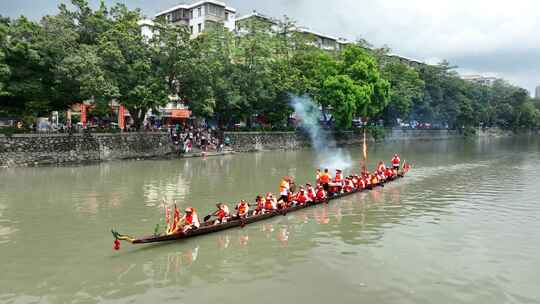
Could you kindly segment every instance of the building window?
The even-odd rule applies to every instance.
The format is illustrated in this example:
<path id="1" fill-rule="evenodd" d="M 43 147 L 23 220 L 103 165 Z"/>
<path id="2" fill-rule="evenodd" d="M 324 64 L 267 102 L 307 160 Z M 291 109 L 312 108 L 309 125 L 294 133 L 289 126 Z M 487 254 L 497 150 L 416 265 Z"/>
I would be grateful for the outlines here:
<path id="1" fill-rule="evenodd" d="M 198 12 L 198 17 L 201 17 L 202 15 L 202 10 L 200 6 L 197 10 Z"/>
<path id="2" fill-rule="evenodd" d="M 198 33 L 201 33 L 202 31 L 202 25 L 200 22 L 198 25 Z"/>
<path id="3" fill-rule="evenodd" d="M 190 26 L 190 33 L 193 34 L 193 26 Z"/>
<path id="4" fill-rule="evenodd" d="M 227 12 L 225 12 L 225 20 L 228 21 L 229 19 L 229 13 Z"/>

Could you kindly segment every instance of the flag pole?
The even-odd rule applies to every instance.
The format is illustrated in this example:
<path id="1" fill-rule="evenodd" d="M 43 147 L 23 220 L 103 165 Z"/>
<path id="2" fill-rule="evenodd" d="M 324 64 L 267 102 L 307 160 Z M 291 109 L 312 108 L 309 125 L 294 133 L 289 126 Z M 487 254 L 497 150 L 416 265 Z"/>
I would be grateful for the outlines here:
<path id="1" fill-rule="evenodd" d="M 366 131 L 364 127 L 363 134 L 363 158 L 362 173 L 366 173 L 367 171 L 367 161 L 368 155 L 367 146 L 366 135 Z"/>

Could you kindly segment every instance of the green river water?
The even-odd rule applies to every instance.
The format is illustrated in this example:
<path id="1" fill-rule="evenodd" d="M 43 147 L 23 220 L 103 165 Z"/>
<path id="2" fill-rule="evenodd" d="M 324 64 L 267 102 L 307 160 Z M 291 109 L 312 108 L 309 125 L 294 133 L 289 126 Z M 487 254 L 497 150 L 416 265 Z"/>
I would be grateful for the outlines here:
<path id="1" fill-rule="evenodd" d="M 540 179 L 537 172 L 540 159 L 540 140 L 513 138 L 470 141 L 409 142 L 370 147 L 370 160 L 389 159 L 396 151 L 413 164 L 413 169 L 407 177 L 385 187 L 240 228 L 178 242 L 164 244 L 135 246 L 123 243 L 120 252 L 112 251 L 111 227 L 132 235 L 148 235 L 163 218 L 162 200 L 177 201 L 182 208 L 193 205 L 203 217 L 219 201 L 231 202 L 242 198 L 253 199 L 257 194 L 277 190 L 281 175 L 292 175 L 299 181 L 314 180 L 315 157 L 311 150 L 230 155 L 218 158 L 165 161 L 122 161 L 83 166 L 0 169 L 0 303 L 343 303 L 540 303 Z M 349 149 L 358 164 L 361 148 Z"/>

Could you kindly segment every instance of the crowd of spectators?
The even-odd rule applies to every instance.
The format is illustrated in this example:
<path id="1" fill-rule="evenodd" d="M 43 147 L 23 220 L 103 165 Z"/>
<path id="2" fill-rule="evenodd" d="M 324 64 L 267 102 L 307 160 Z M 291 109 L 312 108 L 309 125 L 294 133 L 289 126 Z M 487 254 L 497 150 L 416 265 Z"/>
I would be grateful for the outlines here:
<path id="1" fill-rule="evenodd" d="M 206 152 L 207 151 L 222 151 L 224 147 L 223 143 L 219 139 L 215 130 L 207 127 L 197 127 L 191 126 L 187 127 L 183 127 L 177 124 L 177 125 L 169 127 L 169 134 L 172 142 L 177 146 L 177 150 L 181 153 L 189 153 L 196 149 Z"/>

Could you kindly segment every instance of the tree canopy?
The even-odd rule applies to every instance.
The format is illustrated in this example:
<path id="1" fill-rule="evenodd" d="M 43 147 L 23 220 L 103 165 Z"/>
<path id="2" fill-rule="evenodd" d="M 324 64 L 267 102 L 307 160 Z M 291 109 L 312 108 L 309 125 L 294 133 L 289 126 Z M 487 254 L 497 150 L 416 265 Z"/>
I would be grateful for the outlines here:
<path id="1" fill-rule="evenodd" d="M 318 49 L 316 37 L 297 30 L 295 22 L 288 18 L 273 22 L 258 18 L 244 19 L 237 31 L 231 32 L 219 23 L 207 24 L 205 32 L 193 40 L 188 26 L 175 26 L 156 19 L 153 37 L 144 36 L 139 22 L 144 17 L 139 10 L 131 10 L 120 3 L 110 8 L 102 4 L 93 10 L 85 0 L 72 0 L 72 6 L 61 4 L 57 14 L 43 17 L 38 23 L 23 17 L 11 20 L 0 16 L 0 116 L 11 116 L 28 118 L 47 115 L 52 111 L 63 111 L 74 103 L 92 102 L 104 109 L 113 99 L 125 105 L 135 122 L 135 126 L 140 127 L 147 112 L 171 102 L 180 102 L 189 106 L 195 116 L 212 120 L 224 128 L 240 122 L 276 127 L 287 125 L 293 111 L 289 103 L 291 95 L 307 95 L 320 105 L 327 119 L 340 129 L 351 128 L 354 118 L 364 118 L 394 126 L 400 121 L 416 121 L 454 128 L 493 126 L 508 128 L 537 128 L 540 124 L 540 103 L 531 99 L 525 90 L 499 80 L 490 86 L 468 82 L 460 78 L 447 61 L 438 65 L 410 64 L 390 55 L 387 47 L 375 49 L 364 40 L 332 50 Z"/>

